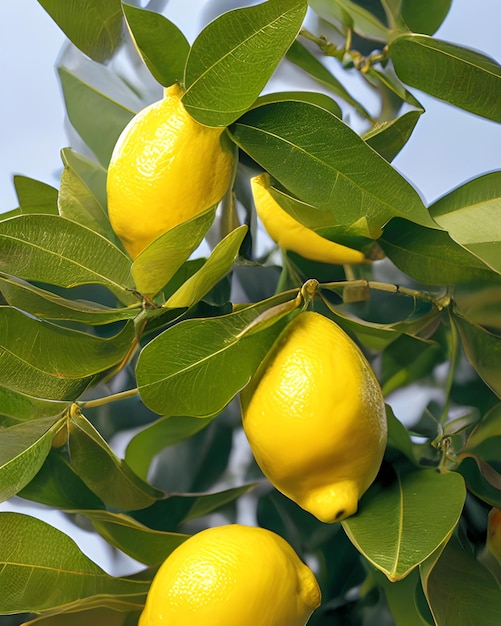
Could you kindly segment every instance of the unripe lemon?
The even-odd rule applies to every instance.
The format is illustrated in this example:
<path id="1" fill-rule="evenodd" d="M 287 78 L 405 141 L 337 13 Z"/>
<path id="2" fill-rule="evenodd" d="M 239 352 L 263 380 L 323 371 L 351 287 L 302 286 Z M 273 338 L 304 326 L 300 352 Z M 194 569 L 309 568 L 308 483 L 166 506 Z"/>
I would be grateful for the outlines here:
<path id="1" fill-rule="evenodd" d="M 123 130 L 114 149 L 109 165 L 107 183 L 108 209 L 111 225 L 133 259 L 154 240 L 168 230 L 217 204 L 227 191 L 233 174 L 234 154 L 223 128 L 208 127 L 200 124 L 189 115 L 181 101 L 183 92 L 177 84 L 165 90 L 164 98 L 140 111 Z"/>
<path id="2" fill-rule="evenodd" d="M 321 598 L 319 587 L 313 574 L 284 539 L 272 532 L 261 528 L 233 524 L 204 530 L 191 537 L 172 552 L 160 568 L 153 581 L 138 626 L 304 626 L 314 609 L 319 606 Z"/>
<path id="3" fill-rule="evenodd" d="M 488 516 L 487 540 L 486 545 L 490 553 L 494 555 L 494 556 L 501 565 L 501 510 L 497 508 L 492 508 Z"/>
<path id="4" fill-rule="evenodd" d="M 307 259 L 323 263 L 342 264 L 369 263 L 362 252 L 328 240 L 296 220 L 283 209 L 279 205 L 270 192 L 269 178 L 266 174 L 251 178 L 251 188 L 257 213 L 270 237 L 283 249 L 295 252 Z"/>
<path id="5" fill-rule="evenodd" d="M 283 331 L 247 387 L 241 393 L 243 426 L 256 461 L 271 483 L 280 491 L 323 522 L 335 522 L 355 513 L 361 496 L 375 479 L 381 463 L 387 440 L 387 428 L 384 402 L 380 386 L 369 364 L 357 346 L 340 327 L 322 315 L 312 312 L 302 312 Z"/>

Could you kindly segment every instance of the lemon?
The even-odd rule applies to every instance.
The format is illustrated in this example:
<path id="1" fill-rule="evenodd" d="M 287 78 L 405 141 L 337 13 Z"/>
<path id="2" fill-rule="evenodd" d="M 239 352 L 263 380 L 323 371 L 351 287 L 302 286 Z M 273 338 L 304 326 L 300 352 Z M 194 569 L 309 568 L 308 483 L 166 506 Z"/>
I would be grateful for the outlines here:
<path id="1" fill-rule="evenodd" d="M 501 510 L 497 508 L 492 508 L 488 516 L 487 539 L 486 546 L 490 553 L 493 555 L 501 565 Z"/>
<path id="2" fill-rule="evenodd" d="M 357 346 L 339 326 L 317 312 L 301 312 L 284 330 L 241 395 L 243 427 L 257 463 L 273 485 L 280 491 L 323 522 L 335 522 L 355 513 L 361 496 L 375 479 L 381 463 L 387 440 L 387 428 L 384 402 L 380 386 L 368 362 Z"/>
<path id="3" fill-rule="evenodd" d="M 324 263 L 335 264 L 352 264 L 369 262 L 362 252 L 328 240 L 296 220 L 283 209 L 278 204 L 270 192 L 269 176 L 261 175 L 251 179 L 251 188 L 257 213 L 270 237 L 283 249 L 295 252 L 307 259 Z"/>
<path id="4" fill-rule="evenodd" d="M 155 239 L 172 228 L 217 204 L 227 191 L 232 179 L 234 162 L 234 152 L 223 128 L 207 127 L 200 124 L 189 115 L 181 101 L 183 92 L 177 84 L 166 89 L 163 99 L 143 109 L 130 121 L 121 134 L 114 148 L 108 169 L 107 188 L 109 218 L 113 228 L 129 253 L 134 258 Z"/>
<path id="5" fill-rule="evenodd" d="M 312 572 L 299 558 L 292 548 L 284 539 L 272 532 L 261 528 L 232 524 L 201 531 L 176 548 L 161 566 L 152 583 L 143 612 L 139 621 L 140 626 L 304 626 L 314 609 L 319 606 L 321 597 L 317 582 Z"/>

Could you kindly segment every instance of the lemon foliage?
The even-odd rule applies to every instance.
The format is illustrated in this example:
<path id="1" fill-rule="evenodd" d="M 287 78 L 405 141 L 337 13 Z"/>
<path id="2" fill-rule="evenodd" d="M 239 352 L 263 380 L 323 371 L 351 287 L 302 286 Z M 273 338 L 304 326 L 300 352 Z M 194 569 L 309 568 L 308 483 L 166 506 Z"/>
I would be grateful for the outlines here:
<path id="1" fill-rule="evenodd" d="M 446 17 L 452 1 L 265 0 L 259 3 L 209 3 L 212 20 L 191 41 L 163 13 L 161 3 L 39 1 L 77 49 L 60 54 L 58 72 L 72 134 L 71 146 L 62 147 L 61 179 L 57 188 L 19 174 L 13 178 L 20 206 L 0 212 L 0 495 L 10 509 L 0 513 L 0 613 L 19 624 L 229 626 L 426 625 L 500 624 L 501 396 L 500 172 L 495 171 L 470 179 L 426 206 L 418 189 L 391 165 L 425 114 L 414 88 L 494 123 L 500 122 L 501 70 L 495 59 L 432 36 Z M 104 571 L 67 536 L 80 527 L 92 533 L 103 554 L 110 548 L 135 560 L 133 575 Z M 66 514 L 68 534 L 20 509 L 22 501 Z M 353 75 L 370 85 L 373 102 L 355 92 Z M 286 85 L 292 72 L 300 84 Z"/>

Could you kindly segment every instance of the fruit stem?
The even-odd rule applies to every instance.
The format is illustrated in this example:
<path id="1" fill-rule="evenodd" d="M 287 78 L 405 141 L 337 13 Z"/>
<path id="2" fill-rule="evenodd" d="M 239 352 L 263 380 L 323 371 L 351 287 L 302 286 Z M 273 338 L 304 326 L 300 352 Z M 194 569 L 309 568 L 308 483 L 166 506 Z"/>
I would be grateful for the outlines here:
<path id="1" fill-rule="evenodd" d="M 132 389 L 120 392 L 103 397 L 92 400 L 86 401 L 79 401 L 75 402 L 79 409 L 92 408 L 105 405 L 112 402 L 118 401 L 136 396 L 139 392 L 138 388 L 134 388 Z"/>

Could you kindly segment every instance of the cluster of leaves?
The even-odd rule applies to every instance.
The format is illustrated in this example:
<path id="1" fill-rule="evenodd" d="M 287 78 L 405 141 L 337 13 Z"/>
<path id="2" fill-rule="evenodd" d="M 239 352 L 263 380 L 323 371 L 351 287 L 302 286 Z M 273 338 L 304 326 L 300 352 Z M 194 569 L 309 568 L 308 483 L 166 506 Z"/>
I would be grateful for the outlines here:
<path id="1" fill-rule="evenodd" d="M 87 157 L 68 147 L 62 151 L 63 168 L 59 190 L 23 176 L 14 177 L 20 208 L 0 216 L 0 491 L 3 502 L 15 496 L 65 512 L 74 522 L 99 534 L 107 543 L 146 566 L 138 575 L 114 578 L 87 558 L 70 538 L 41 520 L 16 512 L 0 513 L 0 614 L 34 613 L 29 624 L 135 624 L 156 568 L 188 534 L 207 525 L 214 511 L 234 522 L 241 497 L 250 492 L 258 523 L 283 535 L 300 554 L 317 560 L 323 603 L 310 624 L 431 624 L 500 623 L 499 570 L 481 558 L 488 508 L 501 506 L 501 409 L 500 224 L 501 172 L 493 172 L 466 183 L 425 208 L 418 192 L 390 164 L 407 141 L 424 110 L 407 88 L 416 88 L 495 122 L 501 122 L 501 66 L 484 55 L 431 37 L 446 17 L 452 0 L 272 0 L 219 15 L 190 45 L 181 31 L 160 13 L 114 0 L 38 0 L 81 52 L 65 52 L 58 69 L 69 120 Z M 228 470 L 240 416 L 233 400 L 248 381 L 288 319 L 304 302 L 305 290 L 316 309 L 335 320 L 361 344 L 376 368 L 385 394 L 424 382 L 442 391 L 417 422 L 407 429 L 388 406 L 389 444 L 379 477 L 362 499 L 359 513 L 341 524 L 323 525 L 268 486 L 253 463 L 237 478 Z M 183 85 L 185 107 L 200 123 L 223 127 L 239 149 L 239 166 L 232 192 L 215 220 L 215 208 L 165 233 L 132 262 L 111 229 L 106 212 L 106 169 L 116 139 L 133 114 L 176 80 Z M 285 210 L 323 236 L 361 250 L 376 260 L 372 265 L 342 268 L 313 263 L 289 252 L 278 261 L 255 246 L 259 237 L 249 192 L 249 176 L 264 170 L 273 177 L 273 193 Z M 334 64 L 365 79 L 379 93 L 380 113 L 373 115 L 335 78 Z M 317 90 L 261 94 L 280 62 L 294 66 Z M 108 443 L 120 431 L 134 429 L 122 459 Z M 339 103 L 367 124 L 362 137 L 345 122 Z M 134 59 L 132 76 L 125 76 L 114 62 L 122 53 Z M 204 239 L 213 245 L 207 259 L 195 255 Z"/>

